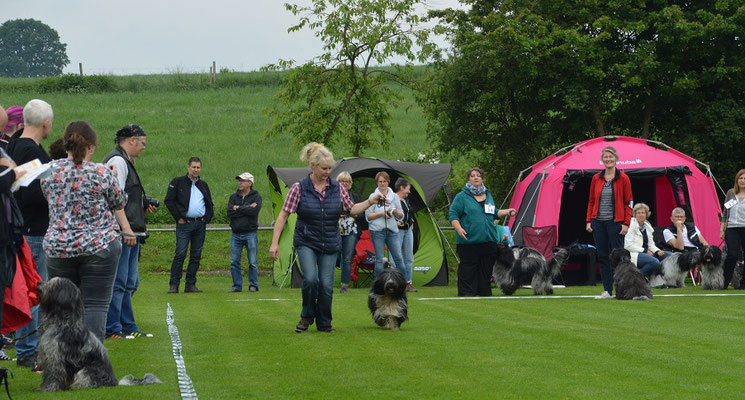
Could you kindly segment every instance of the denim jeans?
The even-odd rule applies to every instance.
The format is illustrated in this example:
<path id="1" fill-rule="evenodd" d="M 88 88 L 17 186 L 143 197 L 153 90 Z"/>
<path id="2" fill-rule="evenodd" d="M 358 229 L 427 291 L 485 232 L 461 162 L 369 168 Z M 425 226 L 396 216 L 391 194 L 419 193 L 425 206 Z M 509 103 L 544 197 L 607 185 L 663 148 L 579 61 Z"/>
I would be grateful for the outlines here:
<path id="1" fill-rule="evenodd" d="M 638 254 L 637 262 L 637 266 L 640 270 L 643 275 L 647 277 L 654 273 L 659 272 L 661 267 L 660 261 L 661 261 L 668 257 L 672 253 L 667 252 L 662 256 L 655 255 L 653 256 L 643 252 Z"/>
<path id="2" fill-rule="evenodd" d="M 414 259 L 413 246 L 414 242 L 413 233 L 413 229 L 399 229 L 399 239 L 401 243 L 401 254 L 403 261 L 405 269 L 404 275 L 407 281 L 411 283 L 412 279 L 413 271 L 412 271 Z"/>
<path id="3" fill-rule="evenodd" d="M 104 341 L 107 315 L 107 311 L 111 300 L 113 287 L 119 258 L 122 246 L 120 240 L 114 240 L 104 249 L 93 255 L 70 258 L 47 258 L 47 264 L 50 278 L 59 277 L 70 279 L 80 289 L 84 310 L 84 324 L 99 340 Z"/>
<path id="4" fill-rule="evenodd" d="M 185 284 L 188 286 L 196 284 L 196 275 L 198 270 L 205 238 L 206 226 L 206 222 L 197 220 L 188 222 L 183 224 L 177 224 L 176 229 L 176 240 L 175 253 L 171 268 L 170 285 L 179 285 L 183 272 L 183 264 L 186 257 L 187 250 L 190 246 L 189 257 L 189 262 L 187 268 Z"/>
<path id="5" fill-rule="evenodd" d="M 742 260 L 743 252 L 745 249 L 745 227 L 728 227 L 725 231 L 725 241 L 727 246 L 727 250 L 724 262 L 724 289 L 728 288 L 733 276 L 735 266 L 738 261 Z M 745 274 L 743 274 L 740 284 L 745 286 Z"/>
<path id="6" fill-rule="evenodd" d="M 38 305 L 31 308 L 32 321 L 22 328 L 17 331 L 16 337 L 27 336 L 16 341 L 16 351 L 17 357 L 29 357 L 36 353 L 37 349 L 38 337 L 36 332 L 41 316 L 41 311 Z M 23 236 L 31 249 L 32 255 L 37 267 L 37 272 L 43 281 L 48 281 L 48 275 L 46 257 L 43 247 L 43 236 Z"/>
<path id="7" fill-rule="evenodd" d="M 121 332 L 127 333 L 138 332 L 139 330 L 134 318 L 132 302 L 132 298 L 139 285 L 138 262 L 140 245 L 139 242 L 133 247 L 126 246 L 122 239 L 122 250 L 119 258 L 112 296 L 107 315 L 106 335 Z"/>
<path id="8" fill-rule="evenodd" d="M 592 233 L 597 251 L 599 267 L 604 290 L 611 294 L 613 293 L 613 275 L 610 264 L 609 255 L 612 250 L 618 248 L 623 248 L 624 238 L 620 233 L 622 223 L 611 220 L 603 221 L 593 219 L 591 222 Z"/>
<path id="9" fill-rule="evenodd" d="M 348 285 L 350 280 L 352 267 L 352 262 L 355 252 L 355 248 L 359 238 L 357 234 L 341 235 L 342 248 L 339 254 L 341 273 L 341 284 Z"/>
<path id="10" fill-rule="evenodd" d="M 310 319 L 315 319 L 318 330 L 331 328 L 332 314 L 332 306 L 335 262 L 337 258 L 337 253 L 325 254 L 304 246 L 296 247 L 299 265 L 303 275 L 302 294 L 302 305 L 301 318 Z"/>
<path id="11" fill-rule="evenodd" d="M 383 259 L 385 256 L 385 248 L 387 244 L 390 257 L 398 270 L 402 272 L 406 276 L 405 266 L 401 254 L 401 245 L 398 233 L 387 229 L 380 231 L 370 231 L 370 235 L 372 240 L 376 258 L 375 267 L 375 276 L 377 277 L 383 271 Z"/>
<path id="12" fill-rule="evenodd" d="M 258 249 L 257 232 L 250 233 L 232 233 L 230 240 L 230 267 L 233 284 L 232 288 L 242 290 L 243 283 L 241 263 L 241 257 L 243 248 L 245 247 L 249 266 L 248 271 L 249 285 L 258 288 L 258 268 L 257 253 Z"/>

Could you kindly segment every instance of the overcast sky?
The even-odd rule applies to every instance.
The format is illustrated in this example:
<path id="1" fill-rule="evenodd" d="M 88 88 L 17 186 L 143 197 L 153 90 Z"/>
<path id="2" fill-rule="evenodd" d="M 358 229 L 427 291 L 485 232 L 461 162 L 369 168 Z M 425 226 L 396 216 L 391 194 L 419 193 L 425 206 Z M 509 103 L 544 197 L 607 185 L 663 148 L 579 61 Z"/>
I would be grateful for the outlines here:
<path id="1" fill-rule="evenodd" d="M 309 30 L 289 34 L 286 29 L 298 20 L 284 8 L 283 3 L 311 4 L 309 0 L 286 1 L 282 0 L 211 0 L 205 1 L 183 0 L 24 0 L 18 1 L 0 0 L 0 23 L 12 19 L 32 18 L 43 22 L 58 31 L 62 43 L 67 44 L 67 53 L 71 63 L 65 68 L 65 72 L 78 73 L 78 63 L 82 62 L 85 74 L 112 74 L 123 75 L 174 72 L 199 72 L 208 71 L 212 61 L 216 61 L 218 70 L 224 67 L 244 71 L 254 70 L 280 59 L 292 59 L 302 62 L 321 52 L 321 43 Z M 450 7 L 462 8 L 458 0 L 428 0 L 428 8 L 438 9 Z"/>

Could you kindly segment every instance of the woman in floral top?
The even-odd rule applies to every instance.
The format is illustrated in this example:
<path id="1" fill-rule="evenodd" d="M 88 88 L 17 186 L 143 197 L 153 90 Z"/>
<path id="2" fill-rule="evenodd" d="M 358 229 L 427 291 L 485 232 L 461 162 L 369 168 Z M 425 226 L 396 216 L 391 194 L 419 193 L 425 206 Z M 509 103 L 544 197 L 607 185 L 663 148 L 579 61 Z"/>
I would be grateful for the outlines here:
<path id="1" fill-rule="evenodd" d="M 90 161 L 97 145 L 97 135 L 86 121 L 74 121 L 65 128 L 64 144 L 70 158 L 52 161 L 50 165 L 50 176 L 41 180 L 41 186 L 49 205 L 50 224 L 44 239 L 44 246 L 48 261 L 49 278 L 62 277 L 70 279 L 80 288 L 85 311 L 84 320 L 86 327 L 103 342 L 106 318 L 121 248 L 119 226 L 126 245 L 133 246 L 136 240 L 124 213 L 123 207 L 127 198 L 125 193 L 118 187 L 115 175 L 102 164 L 97 164 Z"/>

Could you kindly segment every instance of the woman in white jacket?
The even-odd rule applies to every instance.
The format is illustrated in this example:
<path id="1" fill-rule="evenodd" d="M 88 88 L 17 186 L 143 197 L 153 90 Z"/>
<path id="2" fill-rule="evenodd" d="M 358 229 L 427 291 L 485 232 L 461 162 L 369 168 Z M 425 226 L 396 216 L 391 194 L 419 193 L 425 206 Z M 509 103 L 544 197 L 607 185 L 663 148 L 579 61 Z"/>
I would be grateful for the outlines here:
<path id="1" fill-rule="evenodd" d="M 644 203 L 637 203 L 633 208 L 633 217 L 631 220 L 629 228 L 624 240 L 624 248 L 631 253 L 631 260 L 641 271 L 644 276 L 648 277 L 652 274 L 660 271 L 660 261 L 672 254 L 661 250 L 654 244 L 653 234 L 654 230 L 648 220 L 651 215 L 649 207 Z"/>

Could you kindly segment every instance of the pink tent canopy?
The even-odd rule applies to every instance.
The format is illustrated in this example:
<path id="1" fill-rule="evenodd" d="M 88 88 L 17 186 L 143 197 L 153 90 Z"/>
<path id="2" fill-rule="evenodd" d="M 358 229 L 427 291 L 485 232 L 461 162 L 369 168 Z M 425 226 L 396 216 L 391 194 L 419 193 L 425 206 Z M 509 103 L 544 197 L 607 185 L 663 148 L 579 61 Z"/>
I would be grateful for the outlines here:
<path id="1" fill-rule="evenodd" d="M 638 138 L 609 136 L 587 140 L 561 150 L 534 164 L 530 169 L 523 171 L 516 186 L 510 206 L 518 211 L 518 215 L 510 221 L 510 228 L 519 244 L 522 226 L 557 226 L 559 230 L 557 242 L 562 245 L 581 239 L 587 205 L 589 182 L 592 175 L 604 168 L 600 158 L 602 149 L 609 145 L 615 147 L 619 155 L 618 168 L 627 173 L 631 179 L 635 202 L 643 201 L 651 206 L 654 214 L 651 219 L 652 225 L 665 226 L 670 224 L 670 213 L 674 207 L 682 206 L 710 244 L 719 244 L 719 215 L 721 211 L 712 176 L 706 165 L 706 174 L 696 166 L 697 160 L 663 144 Z"/>

